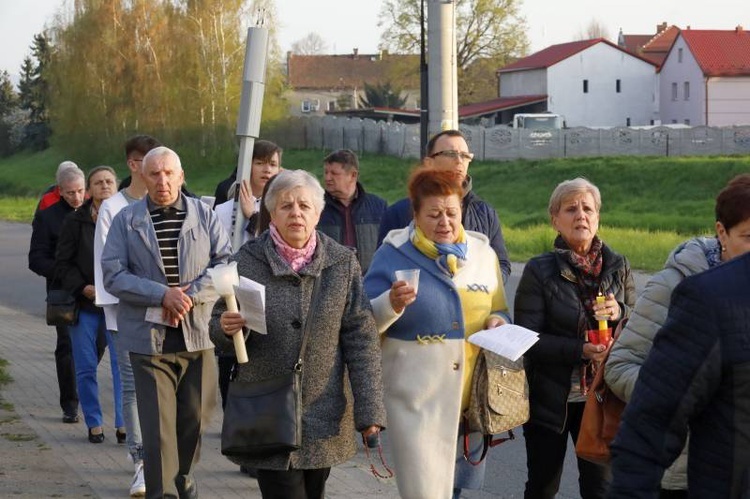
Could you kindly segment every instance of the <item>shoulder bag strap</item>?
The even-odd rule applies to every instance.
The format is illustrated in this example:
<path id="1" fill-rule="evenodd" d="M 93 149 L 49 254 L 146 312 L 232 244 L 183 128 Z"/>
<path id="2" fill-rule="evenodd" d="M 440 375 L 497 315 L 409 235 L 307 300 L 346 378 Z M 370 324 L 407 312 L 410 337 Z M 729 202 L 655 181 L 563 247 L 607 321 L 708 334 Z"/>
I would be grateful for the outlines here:
<path id="1" fill-rule="evenodd" d="M 304 354 L 306 347 L 308 338 L 311 332 L 313 315 L 318 305 L 321 277 L 319 276 L 314 278 L 314 283 L 308 312 L 304 327 L 301 347 L 297 363 L 294 367 L 295 370 L 301 370 L 303 361 Z"/>

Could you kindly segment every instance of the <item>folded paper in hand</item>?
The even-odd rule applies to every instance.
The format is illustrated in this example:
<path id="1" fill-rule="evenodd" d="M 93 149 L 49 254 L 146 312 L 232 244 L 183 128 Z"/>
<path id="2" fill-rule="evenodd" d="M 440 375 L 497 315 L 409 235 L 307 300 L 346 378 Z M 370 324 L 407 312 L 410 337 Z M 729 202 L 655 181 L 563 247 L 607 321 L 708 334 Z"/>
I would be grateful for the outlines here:
<path id="1" fill-rule="evenodd" d="M 514 362 L 518 360 L 532 345 L 538 341 L 538 333 L 520 326 L 512 324 L 505 324 L 495 328 L 480 331 L 469 336 L 468 341 L 471 343 L 493 352 Z"/>
<path id="2" fill-rule="evenodd" d="M 239 286 L 234 286 L 235 296 L 239 305 L 240 312 L 246 323 L 246 327 L 251 330 L 261 334 L 267 334 L 265 310 L 265 286 L 245 277 L 240 276 L 239 281 Z"/>

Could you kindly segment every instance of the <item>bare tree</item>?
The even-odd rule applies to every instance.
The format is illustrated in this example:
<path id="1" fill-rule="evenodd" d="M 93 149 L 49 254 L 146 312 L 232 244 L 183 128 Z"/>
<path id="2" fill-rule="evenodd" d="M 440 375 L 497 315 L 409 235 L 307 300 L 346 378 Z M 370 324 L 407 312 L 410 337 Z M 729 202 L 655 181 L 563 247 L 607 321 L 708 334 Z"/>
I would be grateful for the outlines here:
<path id="1" fill-rule="evenodd" d="M 600 38 L 609 39 L 610 37 L 609 31 L 603 23 L 597 19 L 592 19 L 589 23 L 585 29 L 581 29 L 578 34 L 576 40 L 586 40 Z"/>
<path id="2" fill-rule="evenodd" d="M 316 32 L 311 32 L 302 38 L 292 43 L 291 48 L 292 53 L 299 55 L 320 55 L 325 53 L 327 49 L 327 45 L 324 39 Z"/>

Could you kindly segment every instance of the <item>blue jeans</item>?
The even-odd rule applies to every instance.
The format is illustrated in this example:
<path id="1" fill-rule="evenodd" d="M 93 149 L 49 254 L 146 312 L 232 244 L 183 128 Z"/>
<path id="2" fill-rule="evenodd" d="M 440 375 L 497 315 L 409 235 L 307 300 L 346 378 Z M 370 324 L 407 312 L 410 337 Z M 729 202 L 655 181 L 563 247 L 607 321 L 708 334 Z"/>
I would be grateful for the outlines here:
<path id="1" fill-rule="evenodd" d="M 97 337 L 100 331 L 104 331 L 105 325 L 103 312 L 94 312 L 86 310 L 80 310 L 78 324 L 69 327 L 70 333 L 80 402 L 85 421 L 88 428 L 100 427 L 103 423 L 102 412 L 98 394 L 97 369 L 99 359 L 97 351 Z M 106 337 L 110 352 L 110 356 L 113 384 L 115 419 L 115 427 L 123 427 L 122 402 L 122 394 L 119 370 L 111 336 L 107 333 Z"/>
<path id="2" fill-rule="evenodd" d="M 137 409 L 137 404 L 132 366 L 130 360 L 129 352 L 123 347 L 121 339 L 117 331 L 108 331 L 109 335 L 113 338 L 115 347 L 120 374 L 122 393 L 122 405 L 123 413 L 127 435 L 127 443 L 130 454 L 134 462 L 143 461 L 143 444 Z"/>

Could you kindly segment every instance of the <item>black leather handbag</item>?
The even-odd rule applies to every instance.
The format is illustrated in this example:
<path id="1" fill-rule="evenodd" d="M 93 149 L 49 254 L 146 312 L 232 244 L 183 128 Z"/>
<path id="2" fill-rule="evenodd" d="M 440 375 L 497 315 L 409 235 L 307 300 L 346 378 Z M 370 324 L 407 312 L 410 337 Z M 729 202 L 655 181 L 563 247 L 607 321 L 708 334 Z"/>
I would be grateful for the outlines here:
<path id="1" fill-rule="evenodd" d="M 70 293 L 63 289 L 59 289 L 54 287 L 56 280 L 52 283 L 54 289 L 49 289 L 47 293 L 46 304 L 46 323 L 50 326 L 68 326 L 77 324 L 78 320 L 79 306 L 75 297 Z"/>
<path id="2" fill-rule="evenodd" d="M 229 386 L 224 412 L 221 437 L 221 454 L 229 456 L 256 458 L 262 458 L 277 454 L 288 453 L 300 448 L 302 443 L 301 424 L 302 405 L 301 400 L 301 385 L 303 357 L 311 327 L 313 312 L 317 307 L 317 301 L 320 279 L 316 278 L 303 334 L 301 347 L 297 362 L 289 372 L 269 379 L 247 382 L 232 380 Z"/>

